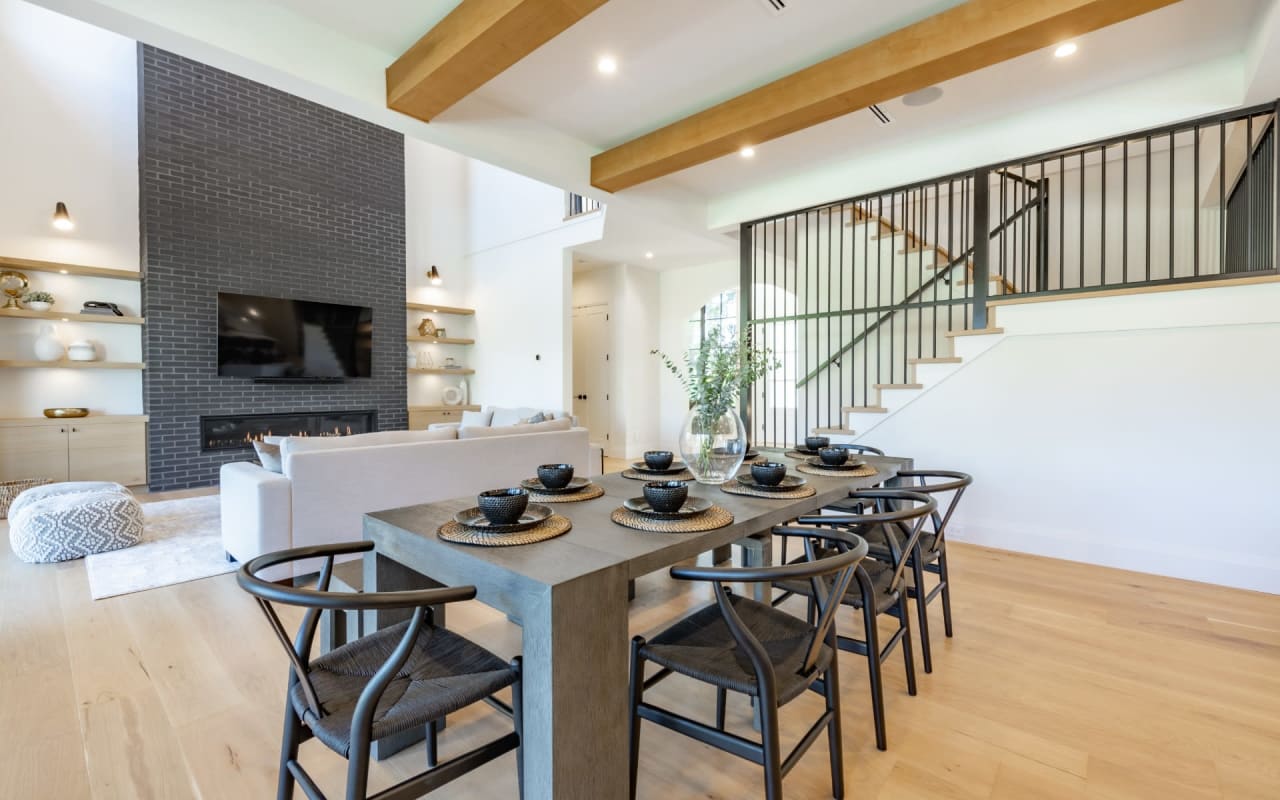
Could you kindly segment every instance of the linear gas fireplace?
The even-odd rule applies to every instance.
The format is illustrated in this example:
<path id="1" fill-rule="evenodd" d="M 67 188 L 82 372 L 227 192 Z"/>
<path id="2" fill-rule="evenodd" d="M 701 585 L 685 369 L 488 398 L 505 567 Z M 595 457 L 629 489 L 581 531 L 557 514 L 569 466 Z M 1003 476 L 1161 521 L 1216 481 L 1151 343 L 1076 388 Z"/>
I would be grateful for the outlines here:
<path id="1" fill-rule="evenodd" d="M 252 444 L 266 436 L 343 436 L 370 432 L 376 429 L 377 412 L 373 410 L 359 411 L 311 412 L 296 413 L 201 416 L 201 448 L 202 452 L 250 448 Z"/>

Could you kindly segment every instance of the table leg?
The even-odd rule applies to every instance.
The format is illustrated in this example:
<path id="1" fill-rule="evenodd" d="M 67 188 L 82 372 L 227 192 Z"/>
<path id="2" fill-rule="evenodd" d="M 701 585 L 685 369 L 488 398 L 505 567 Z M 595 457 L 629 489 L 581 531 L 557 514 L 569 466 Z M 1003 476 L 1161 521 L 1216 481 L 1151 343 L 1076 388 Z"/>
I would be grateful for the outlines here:
<path id="1" fill-rule="evenodd" d="M 525 798 L 531 800 L 623 800 L 629 793 L 628 655 L 629 651 L 625 570 L 621 564 L 546 589 L 523 609 L 523 665 Z"/>
<path id="2" fill-rule="evenodd" d="M 732 557 L 732 545 L 723 545 L 712 550 L 712 563 L 717 565 L 725 563 L 730 561 Z"/>
<path id="3" fill-rule="evenodd" d="M 766 531 L 759 534 L 739 540 L 738 544 L 743 548 L 743 567 L 769 566 L 772 562 L 772 531 Z M 753 585 L 754 598 L 757 602 L 768 603 L 772 601 L 772 586 L 764 583 L 757 583 Z"/>

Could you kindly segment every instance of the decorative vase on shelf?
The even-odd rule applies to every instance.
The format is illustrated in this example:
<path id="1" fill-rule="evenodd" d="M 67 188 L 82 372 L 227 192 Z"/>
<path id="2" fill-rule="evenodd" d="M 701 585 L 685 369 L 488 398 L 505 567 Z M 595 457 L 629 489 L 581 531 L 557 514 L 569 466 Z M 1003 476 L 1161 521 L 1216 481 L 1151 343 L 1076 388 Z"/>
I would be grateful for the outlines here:
<path id="1" fill-rule="evenodd" d="M 679 451 L 688 468 L 698 482 L 708 484 L 721 484 L 735 477 L 745 457 L 747 437 L 745 427 L 739 415 L 732 409 L 720 413 L 704 406 L 694 406 L 687 415 L 679 438 Z"/>
<path id="2" fill-rule="evenodd" d="M 26 308 L 33 311 L 42 312 L 48 311 L 52 307 L 52 303 L 41 301 L 26 301 Z"/>
<path id="3" fill-rule="evenodd" d="M 418 358 L 415 352 L 414 352 L 410 346 L 407 350 L 407 367 L 411 369 L 418 367 Z"/>
<path id="4" fill-rule="evenodd" d="M 65 353 L 64 347 L 57 337 L 56 328 L 52 325 L 43 325 L 34 343 L 34 351 L 37 359 L 46 362 L 51 362 L 61 360 Z"/>
<path id="5" fill-rule="evenodd" d="M 91 342 L 87 340 L 79 340 L 74 342 L 67 347 L 67 356 L 69 360 L 74 361 L 86 362 L 97 360 L 97 351 L 95 345 Z"/>
<path id="6" fill-rule="evenodd" d="M 469 404 L 469 385 L 466 379 L 460 379 L 458 386 L 461 393 L 461 404 L 465 405 Z"/>

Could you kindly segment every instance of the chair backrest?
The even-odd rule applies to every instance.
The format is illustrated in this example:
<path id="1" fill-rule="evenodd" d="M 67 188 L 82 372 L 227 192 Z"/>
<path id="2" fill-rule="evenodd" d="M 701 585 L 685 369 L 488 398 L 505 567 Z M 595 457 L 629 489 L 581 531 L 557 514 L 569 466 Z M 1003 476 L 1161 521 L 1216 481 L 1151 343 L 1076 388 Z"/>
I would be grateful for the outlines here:
<path id="1" fill-rule="evenodd" d="M 850 493 L 849 499 L 863 500 L 877 508 L 874 512 L 800 517 L 799 523 L 806 525 L 830 526 L 856 533 L 874 526 L 881 525 L 899 530 L 902 535 L 901 541 L 887 535 L 893 569 L 889 591 L 899 590 L 903 580 L 907 557 L 913 551 L 924 529 L 925 523 L 937 509 L 937 502 L 927 494 L 907 490 L 878 488 L 858 490 Z"/>
<path id="2" fill-rule="evenodd" d="M 940 513 L 936 509 L 930 516 L 935 536 L 934 550 L 940 549 L 944 541 L 946 529 L 958 504 L 966 489 L 973 481 L 972 476 L 963 472 L 948 470 L 909 470 L 899 472 L 899 477 L 907 480 L 916 479 L 917 485 L 910 487 L 911 491 L 932 495 L 952 494 L 945 504 L 945 510 Z M 930 479 L 937 481 L 929 484 Z"/>
<path id="3" fill-rule="evenodd" d="M 357 593 L 328 591 L 336 556 L 372 551 L 373 542 L 361 541 L 297 548 L 261 555 L 245 563 L 237 574 L 237 584 L 255 598 L 290 660 L 294 677 L 300 684 L 310 710 L 318 719 L 323 713 L 309 675 L 309 656 L 321 611 L 413 609 L 415 613 L 400 645 L 388 660 L 388 665 L 397 660 L 403 662 L 422 627 L 431 625 L 430 606 L 473 599 L 477 591 L 471 586 L 408 591 Z M 278 584 L 256 577 L 259 571 L 285 563 L 314 558 L 324 559 L 315 590 Z M 295 639 L 291 643 L 272 602 L 307 608 Z"/>
<path id="4" fill-rule="evenodd" d="M 837 609 L 854 576 L 855 570 L 868 552 L 868 543 L 860 537 L 841 530 L 790 526 L 774 528 L 775 535 L 805 538 L 806 561 L 759 567 L 674 567 L 669 571 L 673 579 L 711 581 L 720 611 L 736 643 L 747 654 L 761 683 L 774 680 L 772 664 L 763 646 L 747 628 L 732 605 L 726 583 L 770 583 L 800 580 L 808 580 L 819 612 L 800 669 L 801 674 L 809 675 L 815 670 L 823 643 L 835 643 L 834 619 Z"/>

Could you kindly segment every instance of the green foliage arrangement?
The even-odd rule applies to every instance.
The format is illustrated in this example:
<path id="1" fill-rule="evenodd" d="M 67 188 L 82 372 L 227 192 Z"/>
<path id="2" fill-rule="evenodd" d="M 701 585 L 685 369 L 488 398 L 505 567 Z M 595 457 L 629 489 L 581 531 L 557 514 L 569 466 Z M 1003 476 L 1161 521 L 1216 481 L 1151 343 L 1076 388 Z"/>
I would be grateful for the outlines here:
<path id="1" fill-rule="evenodd" d="M 735 341 L 725 341 L 718 328 L 707 333 L 696 351 L 686 352 L 683 357 L 683 366 L 661 351 L 656 349 L 650 352 L 660 357 L 665 367 L 676 376 L 686 391 L 690 404 L 698 409 L 697 427 L 709 430 L 713 424 L 736 404 L 740 393 L 781 365 L 770 348 L 752 348 L 744 334 Z"/>
<path id="2" fill-rule="evenodd" d="M 32 291 L 25 294 L 22 299 L 23 302 L 42 302 L 52 304 L 55 300 L 54 296 L 50 293 L 46 291 Z"/>

